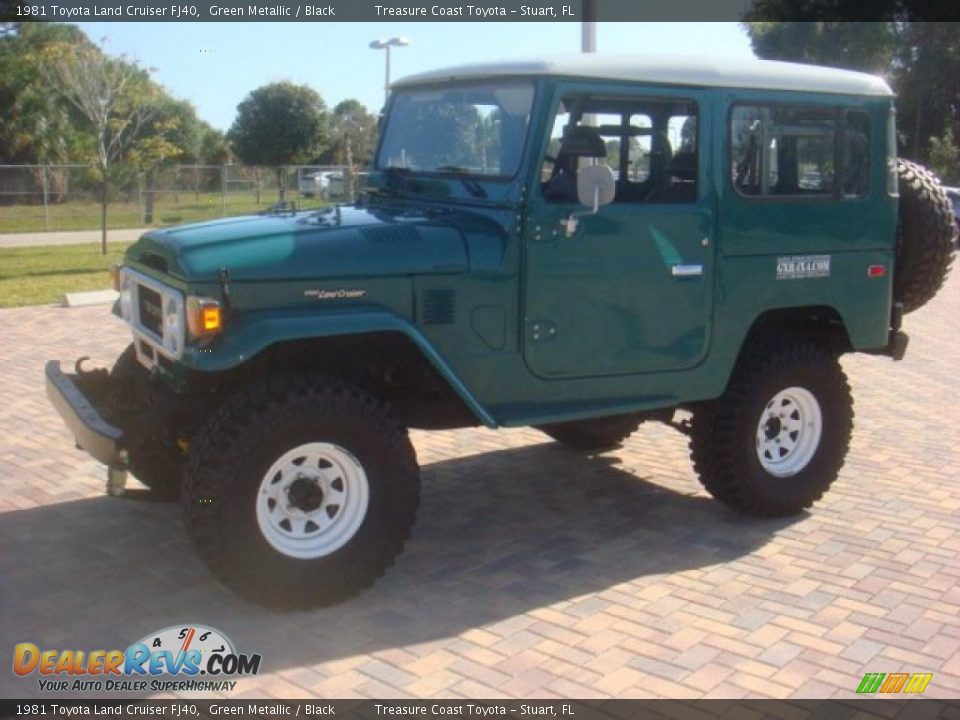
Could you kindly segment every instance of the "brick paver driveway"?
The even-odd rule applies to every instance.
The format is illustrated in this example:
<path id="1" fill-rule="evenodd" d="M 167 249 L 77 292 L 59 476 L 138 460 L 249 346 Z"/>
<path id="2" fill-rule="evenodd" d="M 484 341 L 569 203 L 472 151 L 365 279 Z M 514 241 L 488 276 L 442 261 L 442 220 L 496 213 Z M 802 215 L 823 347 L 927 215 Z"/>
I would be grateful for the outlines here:
<path id="1" fill-rule="evenodd" d="M 127 342 L 126 331 L 103 307 L 71 310 L 42 307 L 0 312 L 0 372 L 6 401 L 0 405 L 0 650 L 0 695 L 39 695 L 36 679 L 15 679 L 9 669 L 13 643 L 28 640 L 50 648 L 121 648 L 160 627 L 193 622 L 215 626 L 230 636 L 241 651 L 263 653 L 266 673 L 240 681 L 236 696 L 523 696 L 840 697 L 853 695 L 864 672 L 934 672 L 926 696 L 960 696 L 960 424 L 957 384 L 960 343 L 960 278 L 955 274 L 947 289 L 928 307 L 906 319 L 913 341 L 904 363 L 860 355 L 845 359 L 857 403 L 856 429 L 849 461 L 832 491 L 807 514 L 779 522 L 742 518 L 707 498 L 691 473 L 684 437 L 656 423 L 641 428 L 621 451 L 586 459 L 553 445 L 535 430 L 416 433 L 414 439 L 424 471 L 423 506 L 412 539 L 396 565 L 372 590 L 333 609 L 283 614 L 252 607 L 220 587 L 199 563 L 184 537 L 175 506 L 138 499 L 108 499 L 102 492 L 104 470 L 76 449 L 42 394 L 43 360 L 88 354 L 109 362 Z"/>

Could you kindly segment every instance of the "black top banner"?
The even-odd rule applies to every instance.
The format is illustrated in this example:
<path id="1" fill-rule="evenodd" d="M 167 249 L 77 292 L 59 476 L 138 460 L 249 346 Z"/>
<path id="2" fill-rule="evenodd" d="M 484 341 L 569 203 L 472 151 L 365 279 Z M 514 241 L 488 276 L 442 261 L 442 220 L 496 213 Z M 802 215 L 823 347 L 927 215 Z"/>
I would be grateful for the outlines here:
<path id="1" fill-rule="evenodd" d="M 0 20 L 8 22 L 147 21 L 158 22 L 432 22 L 560 22 L 695 21 L 790 20 L 880 21 L 902 19 L 941 21 L 960 20 L 960 3 L 955 0 L 918 4 L 909 0 L 879 0 L 874 3 L 804 3 L 800 0 L 599 0 L 379 0 L 178 0 L 0 0 Z"/>

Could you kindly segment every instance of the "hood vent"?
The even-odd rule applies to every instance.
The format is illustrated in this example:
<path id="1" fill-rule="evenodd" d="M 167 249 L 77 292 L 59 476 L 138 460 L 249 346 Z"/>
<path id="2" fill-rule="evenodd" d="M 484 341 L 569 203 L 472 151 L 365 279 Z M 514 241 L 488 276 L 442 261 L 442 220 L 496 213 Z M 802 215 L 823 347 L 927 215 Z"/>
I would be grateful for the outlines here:
<path id="1" fill-rule="evenodd" d="M 420 296 L 419 316 L 421 324 L 426 325 L 454 324 L 456 314 L 456 291 L 452 289 L 429 289 L 423 291 Z"/>
<path id="2" fill-rule="evenodd" d="M 144 252 L 139 259 L 142 264 L 161 273 L 166 274 L 168 271 L 168 265 L 166 260 L 162 257 L 154 253 L 148 252 Z"/>

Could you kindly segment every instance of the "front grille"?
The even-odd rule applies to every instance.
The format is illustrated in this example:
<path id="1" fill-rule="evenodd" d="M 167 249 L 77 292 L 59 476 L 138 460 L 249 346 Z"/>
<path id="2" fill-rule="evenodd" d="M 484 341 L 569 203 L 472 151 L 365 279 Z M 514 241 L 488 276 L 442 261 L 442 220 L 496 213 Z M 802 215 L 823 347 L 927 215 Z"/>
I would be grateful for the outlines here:
<path id="1" fill-rule="evenodd" d="M 160 293 L 141 284 L 137 286 L 138 309 L 140 325 L 162 339 L 163 331 L 162 322 L 163 318 L 162 297 Z"/>
<path id="2" fill-rule="evenodd" d="M 137 356 L 141 363 L 152 369 L 160 362 L 160 355 L 172 361 L 178 360 L 182 355 L 186 338 L 185 333 L 184 311 L 185 297 L 181 291 L 141 272 L 124 267 L 120 275 L 120 312 L 122 317 L 132 328 L 137 344 Z"/>

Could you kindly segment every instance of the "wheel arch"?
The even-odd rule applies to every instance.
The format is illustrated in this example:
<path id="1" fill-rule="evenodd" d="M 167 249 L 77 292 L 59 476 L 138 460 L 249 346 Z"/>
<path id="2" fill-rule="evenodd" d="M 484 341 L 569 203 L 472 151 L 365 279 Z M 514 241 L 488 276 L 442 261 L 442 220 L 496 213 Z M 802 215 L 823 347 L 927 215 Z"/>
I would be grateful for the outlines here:
<path id="1" fill-rule="evenodd" d="M 854 351 L 854 345 L 842 314 L 835 307 L 828 305 L 810 305 L 812 306 L 776 308 L 765 311 L 755 318 L 745 336 L 740 352 L 742 354 L 745 348 L 759 341 L 781 333 L 788 336 L 800 334 L 819 343 L 839 354 Z"/>
<path id="2" fill-rule="evenodd" d="M 189 357 L 191 369 L 231 377 L 250 371 L 325 371 L 342 376 L 372 392 L 382 392 L 388 383 L 423 381 L 425 388 L 445 396 L 436 398 L 438 402 L 451 401 L 461 407 L 447 407 L 452 419 L 439 425 L 457 426 L 479 424 L 496 427 L 497 423 L 447 361 L 418 329 L 401 318 L 387 312 L 355 312 L 347 314 L 271 316 L 247 321 L 232 330 L 215 352 L 193 349 Z M 389 366 L 403 377 L 388 378 L 383 375 Z"/>
<path id="3" fill-rule="evenodd" d="M 803 337 L 819 343 L 838 355 L 853 351 L 855 347 L 843 316 L 835 307 L 828 305 L 811 305 L 799 307 L 789 307 L 769 309 L 756 316 L 745 332 L 733 363 L 729 366 L 723 388 L 728 387 L 737 366 L 741 364 L 746 354 L 752 352 L 778 335 L 786 337 Z"/>

